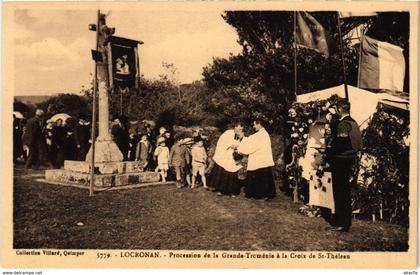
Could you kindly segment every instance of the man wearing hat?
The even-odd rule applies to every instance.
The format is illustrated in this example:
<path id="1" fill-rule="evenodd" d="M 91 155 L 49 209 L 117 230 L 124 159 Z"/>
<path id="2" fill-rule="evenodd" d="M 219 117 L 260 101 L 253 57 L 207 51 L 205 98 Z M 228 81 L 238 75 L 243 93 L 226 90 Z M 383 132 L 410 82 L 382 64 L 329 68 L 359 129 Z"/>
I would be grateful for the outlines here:
<path id="1" fill-rule="evenodd" d="M 362 148 L 362 136 L 358 124 L 350 115 L 350 103 L 346 100 L 340 100 L 336 106 L 339 118 L 332 139 L 331 147 L 327 149 L 327 158 L 331 169 L 332 175 L 333 191 L 335 207 L 335 212 L 330 222 L 333 227 L 326 228 L 329 230 L 343 232 L 348 232 L 351 226 L 352 210 L 351 203 L 350 184 L 349 182 L 353 169 L 357 162 L 357 154 Z"/>
<path id="2" fill-rule="evenodd" d="M 22 137 L 23 143 L 29 150 L 29 152 L 25 166 L 25 168 L 30 169 L 34 166 L 37 167 L 39 163 L 39 156 L 40 144 L 42 136 L 42 119 L 44 115 L 44 111 L 41 109 L 37 109 L 34 117 L 30 118 L 27 122 L 26 127 L 24 133 Z"/>

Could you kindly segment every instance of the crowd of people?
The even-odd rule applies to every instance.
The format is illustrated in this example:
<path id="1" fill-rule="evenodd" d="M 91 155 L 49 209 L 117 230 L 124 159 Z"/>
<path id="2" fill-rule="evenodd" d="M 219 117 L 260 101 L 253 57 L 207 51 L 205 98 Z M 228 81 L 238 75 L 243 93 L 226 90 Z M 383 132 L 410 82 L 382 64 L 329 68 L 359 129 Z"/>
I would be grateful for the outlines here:
<path id="1" fill-rule="evenodd" d="M 114 141 L 122 153 L 124 161 L 134 161 L 137 171 L 154 171 L 159 173 L 162 181 L 175 181 L 178 188 L 186 187 L 195 188 L 201 185 L 204 189 L 213 191 L 220 195 L 237 196 L 244 185 L 246 197 L 270 200 L 275 196 L 275 188 L 271 168 L 274 164 L 271 149 L 270 137 L 259 120 L 254 121 L 253 127 L 256 133 L 245 137 L 244 124 L 237 122 L 233 128 L 226 131 L 221 135 L 213 151 L 209 156 L 210 142 L 198 129 L 191 134 L 178 133 L 174 136 L 170 130 L 163 127 L 158 127 L 158 133 L 149 123 L 142 123 L 133 128 L 126 116 L 122 115 L 114 118 L 110 125 L 110 133 Z M 53 120 L 46 120 L 43 110 L 37 109 L 34 117 L 27 120 L 14 118 L 14 161 L 24 161 L 27 169 L 37 169 L 41 163 L 51 168 L 61 168 L 64 164 L 64 160 L 75 160 L 84 161 L 91 145 L 91 125 L 85 114 L 79 114 L 77 122 L 60 118 Z M 246 165 L 247 181 L 241 180 L 240 170 L 245 170 L 243 157 L 247 159 Z"/>
<path id="2" fill-rule="evenodd" d="M 151 124 L 143 123 L 138 127 L 131 127 L 127 117 L 122 115 L 115 117 L 110 126 L 110 134 L 122 153 L 124 161 L 134 161 L 138 171 L 154 171 L 159 173 L 162 181 L 175 181 L 178 188 L 186 187 L 195 188 L 199 186 L 222 195 L 235 197 L 239 195 L 243 188 L 246 198 L 258 199 L 269 201 L 275 197 L 276 191 L 272 170 L 274 163 L 270 136 L 264 127 L 263 121 L 256 119 L 252 122 L 253 134 L 246 134 L 244 123 L 238 122 L 220 135 L 214 148 L 209 148 L 210 144 L 199 130 L 190 135 L 178 133 L 174 136 L 170 130 L 161 126 L 156 134 Z M 26 121 L 14 118 L 14 161 L 24 157 L 27 169 L 35 167 L 45 158 L 52 167 L 61 167 L 65 159 L 84 161 L 90 146 L 90 124 L 85 114 L 80 114 L 77 123 L 65 123 L 61 118 L 54 121 L 44 119 L 44 112 L 36 109 L 35 116 Z M 328 220 L 335 231 L 348 231 L 351 225 L 351 204 L 349 183 L 351 171 L 357 160 L 357 154 L 361 148 L 361 135 L 357 124 L 350 116 L 350 103 L 342 100 L 336 105 L 337 118 L 333 124 L 331 146 L 326 150 L 327 158 L 331 167 L 335 210 Z M 246 170 L 246 178 L 242 176 Z"/>
<path id="3" fill-rule="evenodd" d="M 243 186 L 246 198 L 263 199 L 268 201 L 274 198 L 276 193 L 272 169 L 274 165 L 270 136 L 263 126 L 263 121 L 255 120 L 253 124 L 254 133 L 248 136 L 245 135 L 245 125 L 238 121 L 232 128 L 226 131 L 220 136 L 215 147 L 214 153 L 209 154 L 209 146 L 202 134 L 198 131 L 191 136 L 178 134 L 172 139 L 172 134 L 163 127 L 159 128 L 159 133 L 155 140 L 155 145 L 149 141 L 151 137 L 143 133 L 136 147 L 134 160 L 140 170 L 149 170 L 154 168 L 154 171 L 159 172 L 163 183 L 170 178 L 175 181 L 178 188 L 186 187 L 193 188 L 200 186 L 207 190 L 215 192 L 219 195 L 223 195 L 235 197 L 239 195 Z M 246 180 L 241 179 L 239 171 L 245 169 L 243 159 L 246 158 Z M 114 126 L 112 132 L 117 132 Z M 116 141 L 117 145 L 122 144 Z"/>
<path id="4" fill-rule="evenodd" d="M 59 168 L 63 166 L 65 160 L 85 160 L 85 157 L 90 147 L 90 139 L 91 125 L 85 114 L 80 114 L 78 122 L 76 123 L 70 120 L 66 121 L 62 117 L 53 121 L 45 119 L 45 115 L 43 110 L 37 109 L 34 117 L 27 119 L 20 119 L 14 116 L 13 125 L 14 129 L 13 134 L 14 145 L 13 150 L 13 157 L 14 163 L 24 160 L 26 169 L 37 169 L 42 164 L 46 165 L 52 168 Z"/>

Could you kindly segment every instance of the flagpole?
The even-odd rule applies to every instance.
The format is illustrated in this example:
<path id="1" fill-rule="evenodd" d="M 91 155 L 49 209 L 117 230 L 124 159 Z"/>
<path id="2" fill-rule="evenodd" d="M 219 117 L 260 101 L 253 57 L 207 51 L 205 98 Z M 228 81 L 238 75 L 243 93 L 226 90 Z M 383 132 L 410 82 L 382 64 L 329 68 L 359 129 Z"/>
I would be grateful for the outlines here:
<path id="1" fill-rule="evenodd" d="M 362 52 L 362 48 L 364 37 L 364 25 L 361 29 L 360 41 L 359 50 L 358 70 L 358 76 L 357 83 L 357 87 L 360 88 L 360 84 L 361 68 Z"/>
<path id="2" fill-rule="evenodd" d="M 296 31 L 297 25 L 296 27 L 297 21 L 297 13 L 298 12 L 294 11 L 294 26 L 293 33 L 294 51 L 294 89 L 295 99 L 297 96 L 297 48 L 296 35 Z"/>
<path id="3" fill-rule="evenodd" d="M 342 40 L 341 26 L 340 15 L 338 11 L 337 13 L 338 29 L 339 33 L 340 45 L 341 56 L 343 69 L 343 79 L 345 91 L 345 97 L 347 100 L 349 99 L 347 83 L 346 70 L 346 66 L 344 56 L 343 39 Z"/>
<path id="4" fill-rule="evenodd" d="M 297 97 L 297 43 L 296 39 L 297 21 L 297 11 L 294 11 L 294 28 L 293 32 L 294 38 L 293 37 L 294 43 L 294 88 L 295 100 Z M 297 182 L 293 188 L 293 201 L 294 203 L 298 203 L 299 202 L 298 191 L 298 185 Z M 297 165 L 297 162 L 291 162 L 295 165 Z M 292 151 L 292 155 L 294 154 Z"/>

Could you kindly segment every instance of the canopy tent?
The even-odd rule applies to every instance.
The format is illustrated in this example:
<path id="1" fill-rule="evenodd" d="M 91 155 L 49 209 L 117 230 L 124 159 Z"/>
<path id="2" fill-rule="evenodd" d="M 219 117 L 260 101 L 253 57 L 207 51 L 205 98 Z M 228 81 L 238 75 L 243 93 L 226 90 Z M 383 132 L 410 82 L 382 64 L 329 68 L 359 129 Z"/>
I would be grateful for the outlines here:
<path id="1" fill-rule="evenodd" d="M 384 104 L 407 110 L 409 110 L 409 101 L 387 93 L 375 93 L 349 85 L 347 85 L 348 87 L 349 100 L 351 104 L 351 115 L 359 125 L 362 130 L 366 128 L 368 123 L 368 119 L 376 112 L 378 104 Z M 345 98 L 345 93 L 344 84 L 338 86 L 297 96 L 297 103 L 306 103 L 318 100 L 325 100 L 334 95 L 338 95 L 340 97 Z"/>

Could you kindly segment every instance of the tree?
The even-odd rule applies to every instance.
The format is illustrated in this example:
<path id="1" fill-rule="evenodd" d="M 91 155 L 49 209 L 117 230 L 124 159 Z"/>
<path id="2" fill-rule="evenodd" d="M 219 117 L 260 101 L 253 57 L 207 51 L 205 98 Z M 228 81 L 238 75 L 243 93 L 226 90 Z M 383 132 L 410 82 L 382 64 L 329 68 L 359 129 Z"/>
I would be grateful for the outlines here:
<path id="1" fill-rule="evenodd" d="M 51 115 L 59 113 L 66 113 L 74 118 L 78 117 L 81 112 L 87 114 L 91 113 L 87 97 L 77 95 L 73 94 L 60 94 L 55 96 L 51 97 L 47 100 L 38 104 L 37 103 L 37 107 L 42 109 L 47 110 L 47 114 Z"/>
<path id="2" fill-rule="evenodd" d="M 210 108 L 220 114 L 219 120 L 220 124 L 225 124 L 234 118 L 246 120 L 256 117 L 264 119 L 273 130 L 280 131 L 284 127 L 286 111 L 295 98 L 294 87 L 294 68 L 293 29 L 293 12 L 265 11 L 242 11 L 238 12 L 225 12 L 223 18 L 236 29 L 243 49 L 241 54 L 224 59 L 215 59 L 212 65 L 204 69 L 203 74 L 206 85 L 213 94 Z M 338 84 L 341 77 L 336 73 L 339 68 L 338 55 L 337 53 L 328 58 L 314 51 L 307 49 L 299 49 L 297 62 L 298 66 L 298 94 Z M 219 106 L 231 106 L 228 110 L 220 110 Z M 334 17 L 331 13 L 325 13 L 324 17 Z"/>
<path id="3" fill-rule="evenodd" d="M 32 116 L 33 112 L 34 112 L 34 108 L 32 106 L 28 106 L 28 105 L 20 101 L 15 99 L 13 105 L 13 111 L 21 112 L 25 117 L 29 117 Z"/>
<path id="4" fill-rule="evenodd" d="M 236 29 L 239 37 L 238 43 L 243 47 L 241 54 L 222 59 L 216 58 L 210 66 L 204 68 L 203 75 L 206 86 L 212 94 L 212 98 L 208 107 L 209 112 L 217 113 L 218 124 L 225 124 L 234 119 L 249 119 L 256 116 L 262 117 L 274 130 L 281 132 L 287 112 L 295 97 L 294 86 L 293 12 L 285 11 L 227 11 L 222 16 L 226 22 Z M 331 36 L 335 44 L 332 49 L 331 55 L 327 57 L 313 50 L 299 47 L 297 51 L 297 95 L 343 84 L 343 73 L 341 54 L 339 50 L 338 12 L 313 12 L 312 14 Z M 398 34 L 398 27 L 407 20 L 407 16 L 402 13 L 388 15 L 384 13 L 376 18 L 367 17 L 351 18 L 340 20 L 343 37 L 355 27 L 361 24 L 366 24 L 374 29 L 370 32 L 375 33 L 385 26 L 395 24 L 394 40 L 407 41 L 405 36 Z M 353 46 L 349 40 L 344 40 L 343 49 L 347 72 L 347 84 L 357 86 L 358 58 L 358 46 Z M 403 28 L 402 33 L 409 33 Z"/>
<path id="5" fill-rule="evenodd" d="M 212 118 L 206 111 L 205 107 L 208 103 L 209 96 L 207 90 L 202 82 L 198 81 L 188 84 L 180 84 L 177 77 L 177 69 L 173 64 L 163 63 L 165 72 L 156 79 L 147 79 L 143 77 L 140 78 L 138 89 L 133 89 L 122 96 L 122 104 L 123 108 L 121 109 L 121 94 L 117 92 L 110 92 L 110 113 L 116 115 L 120 114 L 121 110 L 124 115 L 128 116 L 131 120 L 156 120 L 159 127 L 160 124 L 171 128 L 174 124 L 186 126 L 208 124 L 212 124 Z"/>

